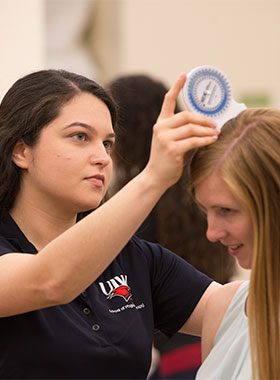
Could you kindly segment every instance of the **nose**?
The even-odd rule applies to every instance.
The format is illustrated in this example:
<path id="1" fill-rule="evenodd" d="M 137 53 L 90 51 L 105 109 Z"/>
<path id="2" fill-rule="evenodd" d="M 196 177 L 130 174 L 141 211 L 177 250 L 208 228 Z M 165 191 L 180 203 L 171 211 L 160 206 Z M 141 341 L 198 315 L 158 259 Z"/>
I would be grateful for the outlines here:
<path id="1" fill-rule="evenodd" d="M 207 219 L 208 225 L 206 235 L 208 240 L 212 242 L 216 242 L 221 240 L 225 238 L 227 234 L 227 233 L 222 223 L 214 217 L 210 216 L 208 216 Z"/>
<path id="2" fill-rule="evenodd" d="M 111 157 L 110 155 L 103 144 L 103 143 L 99 145 L 94 147 L 90 157 L 90 163 L 93 165 L 107 166 L 111 161 Z"/>

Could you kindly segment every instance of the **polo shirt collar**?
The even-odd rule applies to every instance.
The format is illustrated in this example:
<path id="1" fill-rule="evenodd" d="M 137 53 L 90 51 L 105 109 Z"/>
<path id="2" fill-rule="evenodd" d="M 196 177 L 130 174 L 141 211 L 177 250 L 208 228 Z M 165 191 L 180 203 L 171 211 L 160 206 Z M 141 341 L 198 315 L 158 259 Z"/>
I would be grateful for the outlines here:
<path id="1" fill-rule="evenodd" d="M 0 234 L 13 244 L 19 251 L 20 252 L 27 252 L 36 254 L 38 252 L 34 245 L 30 242 L 28 240 L 20 229 L 7 210 L 1 210 L 0 223 Z"/>

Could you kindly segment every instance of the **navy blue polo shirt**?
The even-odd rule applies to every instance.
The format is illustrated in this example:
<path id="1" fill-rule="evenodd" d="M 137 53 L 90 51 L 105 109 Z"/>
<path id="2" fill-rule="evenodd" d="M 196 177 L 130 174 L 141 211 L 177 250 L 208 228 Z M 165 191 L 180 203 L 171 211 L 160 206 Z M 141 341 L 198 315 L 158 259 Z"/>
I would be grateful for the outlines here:
<path id="1" fill-rule="evenodd" d="M 0 379 L 145 379 L 149 370 L 154 329 L 158 329 L 167 334 L 173 334 L 182 326 L 192 312 L 203 293 L 212 280 L 199 272 L 178 256 L 158 245 L 133 237 L 117 257 L 97 280 L 70 303 L 38 310 L 0 319 Z M 0 255 L 11 252 L 22 252 L 37 253 L 36 248 L 28 241 L 9 214 L 5 214 L 0 221 Z"/>

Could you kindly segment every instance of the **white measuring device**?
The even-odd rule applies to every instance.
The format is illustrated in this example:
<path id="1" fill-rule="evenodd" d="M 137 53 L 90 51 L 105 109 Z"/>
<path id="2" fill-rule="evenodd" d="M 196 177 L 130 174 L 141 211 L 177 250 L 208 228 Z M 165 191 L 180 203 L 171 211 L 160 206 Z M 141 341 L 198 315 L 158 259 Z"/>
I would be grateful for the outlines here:
<path id="1" fill-rule="evenodd" d="M 245 104 L 236 102 L 232 96 L 232 91 L 230 83 L 228 79 L 224 73 L 215 67 L 206 65 L 208 66 L 200 66 L 190 71 L 187 75 L 187 79 L 183 88 L 183 98 L 187 107 L 191 112 L 195 112 L 203 114 L 214 119 L 217 123 L 218 128 L 222 128 L 225 122 L 233 118 L 243 110 L 246 109 Z"/>

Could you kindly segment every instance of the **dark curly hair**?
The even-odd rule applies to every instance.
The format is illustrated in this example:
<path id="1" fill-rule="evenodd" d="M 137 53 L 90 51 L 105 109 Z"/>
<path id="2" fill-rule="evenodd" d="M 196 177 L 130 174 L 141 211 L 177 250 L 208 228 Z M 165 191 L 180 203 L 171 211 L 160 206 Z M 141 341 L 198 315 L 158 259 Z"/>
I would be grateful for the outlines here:
<path id="1" fill-rule="evenodd" d="M 0 209 L 9 209 L 12 207 L 20 186 L 21 170 L 12 162 L 12 153 L 15 145 L 21 139 L 29 146 L 35 145 L 38 140 L 41 131 L 44 127 L 58 116 L 63 105 L 70 101 L 74 96 L 81 92 L 86 92 L 90 93 L 105 103 L 110 112 L 113 126 L 116 124 L 117 113 L 114 101 L 106 91 L 99 85 L 93 81 L 81 75 L 61 70 L 41 70 L 27 75 L 16 81 L 4 97 L 0 105 Z"/>
<path id="2" fill-rule="evenodd" d="M 198 269 L 220 283 L 228 282 L 235 269 L 235 260 L 225 252 L 225 248 L 218 243 L 210 243 L 206 237 L 207 221 L 192 199 L 187 190 L 188 177 L 186 168 L 181 179 L 166 192 L 159 201 L 149 216 L 137 232 L 138 236 L 147 240 L 157 242 L 184 258 Z M 152 128 L 158 117 L 167 88 L 162 82 L 145 75 L 129 75 L 120 77 L 110 82 L 107 86 L 119 107 L 118 136 L 113 154 L 113 158 L 116 165 L 115 172 L 115 180 L 113 184 L 112 193 L 116 192 L 143 169 L 148 162 L 152 135 Z M 177 104 L 176 113 L 180 110 Z"/>

